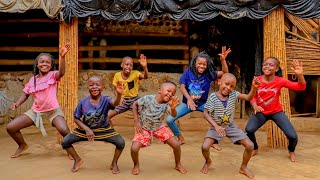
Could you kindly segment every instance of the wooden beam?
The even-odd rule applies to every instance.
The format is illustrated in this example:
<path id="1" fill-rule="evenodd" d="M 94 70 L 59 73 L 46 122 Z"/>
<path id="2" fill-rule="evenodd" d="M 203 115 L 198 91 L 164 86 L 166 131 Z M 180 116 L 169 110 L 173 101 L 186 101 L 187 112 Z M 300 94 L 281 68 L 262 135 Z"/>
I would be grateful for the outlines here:
<path id="1" fill-rule="evenodd" d="M 58 52 L 59 50 L 59 48 L 57 47 L 42 47 L 26 46 L 7 46 L 5 47 L 0 47 L 0 51 L 5 51 L 22 52 Z"/>
<path id="2" fill-rule="evenodd" d="M 42 18 L 35 18 L 33 19 L 4 19 L 6 20 L 1 19 L 0 22 L 1 23 L 30 23 L 28 22 L 35 23 L 55 23 L 60 21 L 58 19 Z"/>
<path id="3" fill-rule="evenodd" d="M 186 45 L 118 45 L 116 46 L 83 46 L 79 47 L 79 51 L 98 51 L 105 50 L 109 51 L 114 50 L 187 50 L 190 48 Z M 21 46 L 8 46 L 4 47 L 0 47 L 0 51 L 12 51 L 17 52 L 15 51 L 24 52 L 57 52 L 59 51 L 58 47 L 41 47 Z"/>
<path id="4" fill-rule="evenodd" d="M 111 50 L 187 50 L 190 48 L 186 45 L 121 45 L 113 46 L 107 45 L 109 46 L 83 46 L 79 47 L 79 51 L 90 51 Z"/>
<path id="5" fill-rule="evenodd" d="M 320 77 L 318 77 L 317 80 L 317 85 L 316 100 L 316 117 L 319 118 L 320 116 Z"/>
<path id="6" fill-rule="evenodd" d="M 12 34 L 0 33 L 0 37 L 15 38 L 28 38 L 45 37 L 51 37 L 58 38 L 59 34 L 58 32 L 40 32 L 36 33 L 16 33 Z"/>
<path id="7" fill-rule="evenodd" d="M 120 63 L 122 60 L 122 58 L 119 58 L 107 57 L 105 58 L 83 58 L 79 59 L 79 62 L 82 63 L 92 62 L 103 63 Z M 172 59 L 148 59 L 148 64 L 179 64 L 184 65 L 189 63 L 189 61 L 188 60 Z M 134 60 L 134 63 L 139 63 L 138 60 Z"/>
<path id="8" fill-rule="evenodd" d="M 105 58 L 81 58 L 79 59 L 79 63 L 87 63 L 91 62 L 102 63 L 120 63 L 122 60 L 122 58 L 107 57 Z M 34 59 L 0 59 L 0 65 L 33 65 L 34 61 Z M 188 60 L 174 59 L 148 59 L 148 64 L 174 64 L 185 65 L 189 63 L 189 61 Z M 138 60 L 134 60 L 134 63 L 139 63 Z"/>
<path id="9" fill-rule="evenodd" d="M 187 33 L 175 33 L 171 34 L 167 33 L 154 33 L 142 32 L 140 33 L 136 32 L 132 33 L 122 32 L 97 32 L 87 33 L 83 32 L 78 34 L 80 35 L 78 36 L 91 36 L 96 37 L 105 36 L 109 36 L 126 37 L 187 37 Z"/>

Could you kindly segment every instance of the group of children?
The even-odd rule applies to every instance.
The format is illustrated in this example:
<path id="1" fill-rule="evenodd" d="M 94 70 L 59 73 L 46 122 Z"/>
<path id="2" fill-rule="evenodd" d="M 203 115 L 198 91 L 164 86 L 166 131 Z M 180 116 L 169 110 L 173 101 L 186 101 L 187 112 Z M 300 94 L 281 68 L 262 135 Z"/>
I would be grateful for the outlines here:
<path id="1" fill-rule="evenodd" d="M 84 162 L 79 156 L 72 145 L 76 142 L 83 141 L 103 141 L 111 143 L 116 146 L 113 159 L 110 168 L 114 174 L 119 173 L 118 160 L 125 146 L 125 141 L 113 127 L 112 117 L 123 112 L 132 109 L 133 113 L 135 133 L 131 144 L 131 155 L 134 166 L 131 172 L 134 176 L 140 173 L 139 158 L 139 149 L 150 145 L 152 136 L 167 144 L 173 149 L 175 160 L 175 169 L 184 174 L 188 171 L 181 165 L 181 145 L 186 142 L 175 122 L 179 118 L 193 111 L 202 111 L 205 118 L 211 125 L 205 137 L 201 148 L 205 162 L 200 172 L 207 174 L 212 161 L 210 157 L 210 147 L 220 142 L 223 137 L 227 136 L 234 144 L 242 144 L 245 148 L 239 172 L 253 179 L 254 175 L 247 167 L 248 163 L 252 156 L 258 154 L 258 147 L 254 133 L 270 118 L 278 125 L 288 138 L 289 142 L 288 150 L 291 161 L 296 161 L 295 150 L 297 143 L 297 133 L 283 111 L 279 102 L 280 90 L 284 87 L 294 90 L 304 90 L 306 86 L 303 74 L 302 63 L 294 60 L 292 69 L 297 76 L 299 82 L 292 82 L 276 75 L 280 68 L 280 62 L 276 57 L 270 57 L 264 60 L 262 67 L 263 75 L 253 78 L 251 91 L 247 94 L 242 94 L 236 90 L 236 77 L 228 72 L 226 58 L 232 49 L 224 50 L 219 54 L 222 67 L 222 71 L 215 71 L 209 55 L 204 52 L 200 52 L 191 59 L 189 67 L 182 75 L 180 79 L 180 89 L 183 96 L 182 104 L 176 95 L 176 84 L 170 81 L 166 81 L 160 84 L 158 91 L 155 95 L 138 96 L 138 84 L 139 80 L 148 78 L 147 60 L 144 55 L 140 55 L 139 61 L 144 70 L 143 74 L 133 69 L 133 60 L 129 57 L 124 57 L 121 63 L 122 71 L 115 74 L 113 82 L 116 99 L 101 94 L 103 84 L 101 76 L 93 76 L 88 79 L 88 88 L 90 95 L 80 101 L 74 112 L 74 120 L 78 127 L 70 132 L 58 103 L 56 95 L 57 84 L 65 72 L 65 56 L 71 46 L 67 44 L 60 51 L 60 62 L 58 72 L 54 68 L 54 59 L 50 54 L 42 53 L 36 58 L 34 65 L 34 75 L 26 85 L 20 99 L 10 107 L 15 109 L 24 102 L 32 94 L 34 101 L 32 108 L 12 121 L 7 126 L 7 131 L 18 145 L 18 149 L 11 157 L 16 158 L 29 147 L 24 140 L 20 130 L 32 125 L 39 127 L 43 135 L 46 135 L 41 116 L 46 115 L 52 124 L 63 137 L 62 146 L 73 159 L 74 163 L 71 171 L 75 173 Z M 255 112 L 250 118 L 246 127 L 245 132 L 238 128 L 234 121 L 235 105 L 238 99 L 250 101 Z M 210 84 L 218 78 L 218 91 L 209 94 Z M 164 124 L 165 120 L 168 126 Z"/>

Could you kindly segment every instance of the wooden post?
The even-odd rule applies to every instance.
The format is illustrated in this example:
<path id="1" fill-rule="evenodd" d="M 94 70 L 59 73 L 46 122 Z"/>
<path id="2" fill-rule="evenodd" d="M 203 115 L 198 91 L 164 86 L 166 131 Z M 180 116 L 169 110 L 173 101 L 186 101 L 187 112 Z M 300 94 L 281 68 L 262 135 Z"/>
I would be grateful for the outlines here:
<path id="1" fill-rule="evenodd" d="M 78 19 L 73 18 L 70 24 L 66 24 L 65 22 L 60 22 L 59 37 L 59 48 L 63 47 L 66 43 L 70 43 L 71 47 L 70 51 L 66 55 L 66 71 L 64 76 L 58 86 L 58 97 L 59 103 L 61 107 L 64 112 L 67 123 L 71 132 L 75 127 L 73 116 L 73 112 L 77 105 L 78 101 Z M 60 144 L 62 137 L 58 132 L 57 134 L 57 140 Z"/>
<path id="2" fill-rule="evenodd" d="M 189 30 L 188 32 L 188 20 L 184 20 L 183 22 L 182 20 L 183 25 L 184 33 L 188 34 Z M 190 58 L 190 50 L 188 49 L 189 50 L 184 50 L 184 60 L 188 60 L 189 62 Z M 184 39 L 184 45 L 188 46 L 189 48 L 189 36 L 187 35 Z M 183 71 L 185 71 L 188 67 L 188 65 L 183 65 Z"/>
<path id="3" fill-rule="evenodd" d="M 317 80 L 317 86 L 316 101 L 316 118 L 319 118 L 320 116 L 320 77 L 318 77 Z"/>
<path id="4" fill-rule="evenodd" d="M 263 19 L 264 33 L 264 58 L 271 56 L 277 57 L 280 61 L 280 65 L 282 69 L 283 73 L 283 77 L 287 79 L 287 72 L 286 49 L 285 34 L 284 13 L 284 9 L 281 7 L 279 7 L 270 14 Z M 276 125 L 276 124 L 271 121 L 267 122 L 267 137 L 268 135 L 267 143 L 269 147 L 273 148 L 286 147 L 288 142 L 284 134 Z M 290 101 L 289 96 L 289 92 L 287 88 L 283 88 L 281 91 L 281 95 L 280 99 L 281 105 L 282 103 L 283 110 L 290 120 L 291 118 Z"/>

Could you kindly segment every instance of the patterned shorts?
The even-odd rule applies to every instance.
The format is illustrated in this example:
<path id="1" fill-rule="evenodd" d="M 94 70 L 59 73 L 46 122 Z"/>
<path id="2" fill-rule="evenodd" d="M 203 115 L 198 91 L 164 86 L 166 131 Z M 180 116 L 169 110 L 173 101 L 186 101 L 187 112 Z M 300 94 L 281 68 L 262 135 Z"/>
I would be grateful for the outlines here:
<path id="1" fill-rule="evenodd" d="M 151 138 L 154 137 L 158 139 L 162 142 L 164 143 L 169 139 L 174 136 L 170 129 L 165 126 L 161 126 L 160 128 L 152 132 L 145 129 L 141 129 L 143 130 L 143 134 L 138 133 L 136 129 L 135 132 L 135 134 L 133 139 L 133 143 L 135 141 L 140 142 L 143 146 L 144 147 L 149 146 L 151 143 Z"/>
<path id="2" fill-rule="evenodd" d="M 132 108 L 133 103 L 141 97 L 137 96 L 136 97 L 130 98 L 126 99 L 128 98 L 124 98 L 121 104 L 117 106 L 116 106 L 114 110 L 117 111 L 118 114 L 122 113 L 128 110 L 131 110 Z"/>

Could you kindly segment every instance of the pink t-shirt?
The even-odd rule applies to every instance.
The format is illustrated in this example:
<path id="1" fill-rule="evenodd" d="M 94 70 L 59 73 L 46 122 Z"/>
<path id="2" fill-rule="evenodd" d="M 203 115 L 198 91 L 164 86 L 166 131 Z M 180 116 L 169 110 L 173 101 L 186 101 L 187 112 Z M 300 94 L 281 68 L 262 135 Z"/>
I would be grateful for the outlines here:
<path id="1" fill-rule="evenodd" d="M 49 71 L 48 74 L 40 78 L 36 77 L 36 89 L 34 86 L 34 77 L 31 78 L 23 90 L 26 94 L 32 94 L 34 99 L 33 105 L 32 108 L 34 112 L 47 112 L 58 108 L 59 106 L 57 98 L 57 84 L 56 75 L 59 71 Z"/>
<path id="2" fill-rule="evenodd" d="M 256 104 L 264 109 L 264 111 L 260 112 L 266 115 L 273 114 L 282 111 L 282 107 L 279 100 L 280 95 L 282 86 L 296 91 L 299 90 L 305 90 L 306 86 L 306 84 L 302 84 L 298 82 L 293 82 L 288 80 L 281 77 L 275 76 L 273 81 L 267 83 L 262 80 L 262 76 L 258 76 L 258 78 L 260 82 L 260 84 L 254 97 L 251 101 L 251 103 L 256 102 Z"/>

